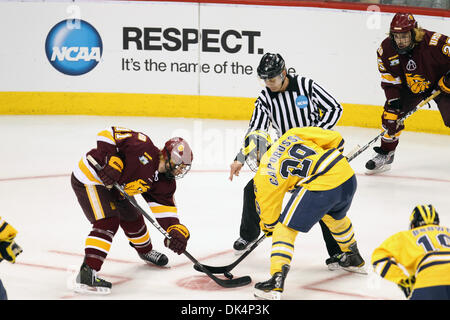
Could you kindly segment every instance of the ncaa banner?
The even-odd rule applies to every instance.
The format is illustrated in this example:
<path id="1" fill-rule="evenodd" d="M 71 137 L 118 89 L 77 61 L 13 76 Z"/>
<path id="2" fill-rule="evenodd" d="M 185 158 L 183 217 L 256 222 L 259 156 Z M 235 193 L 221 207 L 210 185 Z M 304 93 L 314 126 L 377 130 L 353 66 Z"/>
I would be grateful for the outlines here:
<path id="1" fill-rule="evenodd" d="M 376 52 L 382 40 L 386 37 L 393 14 L 380 12 L 375 5 L 364 11 L 318 8 L 170 2 L 123 1 L 81 2 L 31 2 L 9 1 L 0 3 L 0 35 L 3 44 L 0 50 L 0 112 L 6 114 L 20 113 L 146 115 L 197 117 L 228 119 L 250 119 L 255 97 L 259 94 L 262 84 L 257 78 L 256 67 L 265 52 L 278 52 L 285 59 L 288 73 L 301 75 L 312 79 L 325 88 L 347 109 L 340 124 L 378 127 L 380 107 L 384 104 L 385 97 L 380 87 L 380 77 L 377 67 Z M 449 34 L 449 18 L 416 15 L 419 24 L 426 29 Z M 305 98 L 299 97 L 295 104 L 299 108 L 305 108 Z"/>
<path id="2" fill-rule="evenodd" d="M 317 8 L 159 2 L 0 2 L 0 34 L 7 47 L 2 47 L 0 90 L 7 91 L 102 92 L 198 95 L 253 98 L 262 89 L 256 74 L 256 68 L 264 52 L 276 52 L 282 55 L 291 74 L 300 74 L 313 79 L 326 88 L 341 102 L 380 105 L 384 104 L 384 96 L 379 87 L 380 78 L 376 64 L 376 50 L 385 37 L 393 14 L 373 11 L 349 11 Z M 448 31 L 448 17 L 417 16 L 418 22 L 429 30 Z"/>

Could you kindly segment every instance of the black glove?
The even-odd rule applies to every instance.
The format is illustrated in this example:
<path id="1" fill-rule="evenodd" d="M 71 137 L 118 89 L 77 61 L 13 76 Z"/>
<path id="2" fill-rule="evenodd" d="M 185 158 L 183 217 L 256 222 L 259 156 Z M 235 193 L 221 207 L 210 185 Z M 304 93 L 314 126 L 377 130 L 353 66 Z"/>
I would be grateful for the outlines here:
<path id="1" fill-rule="evenodd" d="M 401 103 L 400 99 L 395 99 L 386 103 L 382 117 L 382 126 L 387 132 L 389 136 L 393 136 L 397 133 L 404 129 L 403 123 L 399 124 L 397 121 L 401 113 Z"/>
<path id="2" fill-rule="evenodd" d="M 122 174 L 122 171 L 124 166 L 122 161 L 119 157 L 115 156 L 111 156 L 104 167 L 100 170 L 98 171 L 98 175 L 106 187 L 110 188 L 117 182 L 118 182 Z"/>
<path id="3" fill-rule="evenodd" d="M 447 94 L 450 94 L 450 70 L 439 80 L 438 85 L 441 91 Z"/>
<path id="4" fill-rule="evenodd" d="M 187 242 L 190 236 L 188 229 L 183 225 L 181 224 L 177 224 L 170 226 L 167 230 L 171 238 L 170 240 L 167 238 L 164 239 L 164 243 L 166 247 L 167 247 L 179 255 L 183 253 L 186 250 Z"/>

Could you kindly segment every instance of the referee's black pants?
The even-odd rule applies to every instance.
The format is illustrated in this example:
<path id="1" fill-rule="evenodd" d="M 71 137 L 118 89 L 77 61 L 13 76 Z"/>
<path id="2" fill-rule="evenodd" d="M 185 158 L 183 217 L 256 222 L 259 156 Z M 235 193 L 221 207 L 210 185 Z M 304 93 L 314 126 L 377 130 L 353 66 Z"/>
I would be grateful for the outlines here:
<path id="1" fill-rule="evenodd" d="M 243 204 L 243 208 L 241 220 L 240 231 L 240 237 L 248 241 L 253 241 L 259 236 L 260 232 L 260 228 L 259 224 L 260 220 L 259 216 L 256 211 L 255 198 L 253 183 L 253 179 L 251 179 L 244 189 Z M 334 255 L 342 252 L 339 246 L 336 241 L 333 237 L 328 227 L 320 220 L 319 222 L 325 242 L 327 249 L 328 253 L 330 257 Z"/>

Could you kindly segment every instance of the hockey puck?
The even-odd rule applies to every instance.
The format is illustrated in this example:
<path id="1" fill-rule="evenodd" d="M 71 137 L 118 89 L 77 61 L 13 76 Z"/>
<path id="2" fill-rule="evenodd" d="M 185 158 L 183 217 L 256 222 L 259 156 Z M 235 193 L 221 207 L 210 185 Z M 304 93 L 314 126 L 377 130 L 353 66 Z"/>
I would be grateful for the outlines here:
<path id="1" fill-rule="evenodd" d="M 225 272 L 224 275 L 225 277 L 229 279 L 233 279 L 233 275 L 229 272 Z"/>

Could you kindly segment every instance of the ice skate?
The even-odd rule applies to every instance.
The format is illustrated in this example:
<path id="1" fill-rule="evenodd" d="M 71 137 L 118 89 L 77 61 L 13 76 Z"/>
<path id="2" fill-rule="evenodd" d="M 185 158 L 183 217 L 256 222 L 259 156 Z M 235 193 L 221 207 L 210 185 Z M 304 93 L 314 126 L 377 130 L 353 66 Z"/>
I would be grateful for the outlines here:
<path id="1" fill-rule="evenodd" d="M 168 257 L 164 254 L 152 249 L 149 252 L 145 253 L 140 253 L 138 252 L 139 257 L 147 263 L 151 265 L 154 265 L 162 267 L 168 264 Z M 134 244 L 130 242 L 129 241 L 129 245 L 134 248 L 135 248 Z"/>
<path id="2" fill-rule="evenodd" d="M 339 263 L 339 259 L 338 257 L 342 254 L 334 254 L 334 255 L 328 258 L 325 262 L 329 270 L 332 271 L 340 269 Z"/>
<path id="3" fill-rule="evenodd" d="M 395 151 L 392 151 L 388 152 L 384 150 L 379 147 L 374 147 L 374 152 L 375 150 L 376 154 L 372 159 L 367 162 L 365 166 L 367 170 L 366 173 L 368 175 L 375 174 L 390 170 L 391 169 L 391 165 L 394 159 L 394 157 Z"/>
<path id="4" fill-rule="evenodd" d="M 282 266 L 282 271 L 274 274 L 271 279 L 264 282 L 260 282 L 255 284 L 255 289 L 258 289 L 254 293 L 255 298 L 262 300 L 281 300 L 281 294 L 284 289 L 284 282 L 289 271 L 291 267 L 287 264 Z"/>
<path id="5" fill-rule="evenodd" d="M 251 247 L 257 240 L 257 238 L 251 241 L 248 241 L 244 239 L 241 237 L 240 237 L 234 242 L 233 247 L 234 251 L 236 256 L 237 256 L 241 255 Z"/>
<path id="6" fill-rule="evenodd" d="M 162 267 L 168 264 L 168 258 L 166 255 L 155 250 L 150 250 L 150 251 L 144 254 L 140 253 L 138 253 L 140 258 L 149 264 L 150 264 Z"/>
<path id="7" fill-rule="evenodd" d="M 74 291 L 78 293 L 106 294 L 108 294 L 111 292 L 112 284 L 107 281 L 97 277 L 96 271 L 89 267 L 87 264 L 83 263 L 78 274 L 76 278 L 74 287 Z"/>
<path id="8" fill-rule="evenodd" d="M 342 269 L 351 272 L 359 273 L 364 274 L 368 274 L 364 267 L 365 263 L 358 250 L 356 242 L 349 247 L 350 252 L 345 252 L 338 254 L 336 254 L 326 260 L 327 265 L 329 270 L 333 271 L 338 269 Z"/>

